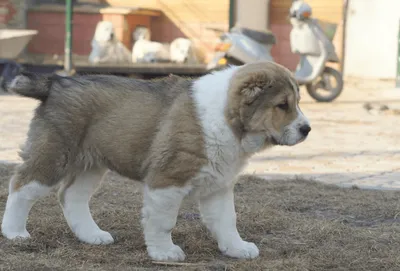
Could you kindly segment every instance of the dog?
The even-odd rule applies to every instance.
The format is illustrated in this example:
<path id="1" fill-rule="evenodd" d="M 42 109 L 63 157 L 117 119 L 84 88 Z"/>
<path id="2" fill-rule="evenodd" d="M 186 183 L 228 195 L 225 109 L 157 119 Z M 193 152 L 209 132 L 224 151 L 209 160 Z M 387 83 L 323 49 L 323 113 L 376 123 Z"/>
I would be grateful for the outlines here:
<path id="1" fill-rule="evenodd" d="M 151 32 L 147 27 L 143 26 L 137 26 L 133 32 L 132 36 L 134 43 L 132 49 L 132 55 L 131 59 L 133 63 L 143 63 L 166 62 L 170 61 L 170 44 L 165 44 L 158 42 L 151 41 Z"/>
<path id="2" fill-rule="evenodd" d="M 197 63 L 197 56 L 196 56 L 193 44 L 191 40 L 184 38 L 176 38 L 171 42 L 170 47 L 170 58 L 171 62 L 182 64 L 183 63 Z"/>
<path id="3" fill-rule="evenodd" d="M 170 45 L 152 41 L 141 39 L 136 41 L 132 49 L 132 63 L 144 63 L 165 62 L 170 62 Z"/>
<path id="4" fill-rule="evenodd" d="M 41 100 L 30 125 L 27 140 L 20 153 L 23 163 L 18 166 L 10 181 L 8 197 L 2 223 L 2 234 L 9 239 L 31 237 L 25 227 L 29 211 L 36 200 L 57 189 L 59 199 L 66 221 L 78 239 L 89 244 L 109 244 L 114 242 L 112 235 L 98 227 L 91 215 L 88 202 L 108 169 L 130 178 L 144 183 L 144 196 L 141 221 L 148 254 L 155 261 L 183 261 L 186 254 L 171 240 L 171 232 L 175 225 L 181 202 L 187 196 L 193 197 L 198 203 L 203 222 L 217 240 L 220 251 L 227 256 L 237 258 L 255 258 L 260 254 L 256 244 L 242 240 L 236 227 L 236 216 L 234 204 L 234 183 L 250 157 L 256 153 L 277 145 L 293 146 L 305 140 L 311 129 L 309 121 L 299 108 L 300 97 L 298 84 L 289 70 L 273 62 L 259 62 L 239 66 L 233 66 L 192 79 L 173 76 L 149 81 L 105 75 L 90 75 L 71 77 L 47 76 L 23 73 L 14 78 L 9 87 L 16 94 Z"/>
<path id="5" fill-rule="evenodd" d="M 151 41 L 151 32 L 147 27 L 143 26 L 137 26 L 133 32 L 132 37 L 135 42 L 134 43 L 132 49 L 132 63 L 143 63 L 166 62 L 170 62 L 182 64 L 185 63 L 197 63 L 198 61 L 194 48 L 192 41 L 188 39 L 184 38 L 177 38 L 172 41 L 171 44 Z"/>
<path id="6" fill-rule="evenodd" d="M 119 41 L 115 35 L 115 31 L 112 22 L 106 21 L 101 21 L 97 24 L 94 36 L 91 42 L 92 50 L 89 56 L 89 62 L 93 64 L 104 63 L 130 63 L 131 54 L 129 50 Z"/>

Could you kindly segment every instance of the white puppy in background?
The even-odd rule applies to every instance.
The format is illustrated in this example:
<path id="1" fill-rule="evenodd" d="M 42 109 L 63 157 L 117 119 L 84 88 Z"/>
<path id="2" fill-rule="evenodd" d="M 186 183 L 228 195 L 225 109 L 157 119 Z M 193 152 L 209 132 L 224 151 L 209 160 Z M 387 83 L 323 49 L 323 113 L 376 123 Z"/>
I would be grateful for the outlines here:
<path id="1" fill-rule="evenodd" d="M 195 54 L 192 41 L 188 39 L 184 38 L 177 38 L 171 43 L 170 48 L 170 59 L 172 62 L 179 63 L 195 63 L 197 62 L 197 58 Z"/>
<path id="2" fill-rule="evenodd" d="M 163 44 L 158 42 L 154 42 L 150 40 L 151 34 L 150 30 L 146 27 L 142 26 L 137 26 L 133 33 L 133 38 L 134 42 L 132 50 L 132 63 L 144 63 L 161 62 L 165 62 L 169 61 L 170 57 L 169 52 L 169 44 Z"/>
<path id="3" fill-rule="evenodd" d="M 193 63 L 197 61 L 193 48 L 192 43 L 189 39 L 183 38 L 178 38 L 174 40 L 171 44 L 164 44 L 159 42 L 155 42 L 150 40 L 151 36 L 150 30 L 143 26 L 138 26 L 133 33 L 133 39 L 135 42 L 132 49 L 132 62 L 137 63 L 167 62 L 184 63 L 188 62 Z"/>
<path id="4" fill-rule="evenodd" d="M 131 54 L 127 48 L 116 38 L 114 28 L 112 22 L 106 21 L 101 21 L 97 24 L 94 36 L 91 42 L 92 50 L 89 56 L 89 62 L 93 64 L 102 63 L 113 63 L 130 62 L 130 56 Z"/>

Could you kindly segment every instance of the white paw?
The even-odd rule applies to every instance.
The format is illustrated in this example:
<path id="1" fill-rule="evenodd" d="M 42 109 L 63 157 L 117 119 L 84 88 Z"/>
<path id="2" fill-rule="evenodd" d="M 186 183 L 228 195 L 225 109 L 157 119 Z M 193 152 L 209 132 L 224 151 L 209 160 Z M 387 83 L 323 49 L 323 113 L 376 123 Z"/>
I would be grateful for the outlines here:
<path id="1" fill-rule="evenodd" d="M 240 241 L 239 243 L 233 244 L 229 246 L 221 246 L 220 249 L 222 253 L 230 257 L 244 259 L 252 259 L 258 257 L 259 253 L 259 249 L 257 247 L 254 243 L 244 241 Z"/>
<path id="2" fill-rule="evenodd" d="M 152 247 L 148 248 L 148 251 L 149 255 L 153 260 L 158 261 L 183 261 L 185 258 L 185 254 L 182 249 L 178 246 L 174 245 L 167 249 L 163 249 L 156 247 Z"/>
<path id="3" fill-rule="evenodd" d="M 29 232 L 25 229 L 25 230 L 20 232 L 9 230 L 5 228 L 2 228 L 2 232 L 3 236 L 11 240 L 21 239 L 25 239 L 30 238 L 30 236 Z"/>
<path id="4" fill-rule="evenodd" d="M 84 234 L 79 235 L 78 238 L 82 241 L 89 244 L 99 245 L 103 245 L 110 244 L 114 242 L 114 240 L 110 233 L 109 233 L 105 231 L 99 230 L 88 234 L 82 235 Z"/>

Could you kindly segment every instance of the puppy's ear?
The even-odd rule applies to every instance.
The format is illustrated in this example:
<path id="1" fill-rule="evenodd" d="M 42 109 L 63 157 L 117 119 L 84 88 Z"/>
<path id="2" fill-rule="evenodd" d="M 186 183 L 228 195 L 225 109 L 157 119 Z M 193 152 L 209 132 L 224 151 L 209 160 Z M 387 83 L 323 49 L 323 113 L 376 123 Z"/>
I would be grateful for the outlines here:
<path id="1" fill-rule="evenodd" d="M 260 95 L 263 91 L 263 90 L 261 87 L 257 86 L 247 86 L 241 90 L 241 94 L 243 95 L 245 104 L 250 104 L 254 102 Z"/>
<path id="2" fill-rule="evenodd" d="M 267 92 L 271 91 L 272 88 L 274 88 L 274 81 L 268 80 L 262 80 L 255 82 L 244 85 L 241 91 L 240 90 L 242 97 L 243 95 L 245 104 L 250 104 L 254 102 L 258 97 Z"/>

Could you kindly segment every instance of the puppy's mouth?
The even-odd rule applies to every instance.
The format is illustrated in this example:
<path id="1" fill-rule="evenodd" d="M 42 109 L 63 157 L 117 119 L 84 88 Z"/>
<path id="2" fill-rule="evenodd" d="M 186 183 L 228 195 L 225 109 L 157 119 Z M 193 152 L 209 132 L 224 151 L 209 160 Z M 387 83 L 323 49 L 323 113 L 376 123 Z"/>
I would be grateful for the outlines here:
<path id="1" fill-rule="evenodd" d="M 277 141 L 279 140 L 277 140 L 273 137 L 271 137 L 269 141 L 272 145 L 282 145 Z"/>
<path id="2" fill-rule="evenodd" d="M 268 141 L 273 145 L 284 146 L 293 146 L 301 143 L 307 139 L 307 136 L 303 137 L 302 137 L 298 140 L 294 142 L 283 142 L 279 140 L 272 136 L 271 136 Z"/>

